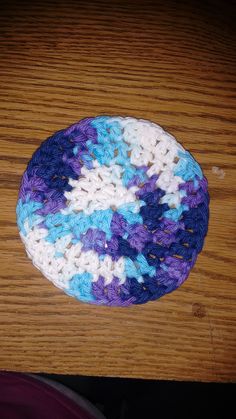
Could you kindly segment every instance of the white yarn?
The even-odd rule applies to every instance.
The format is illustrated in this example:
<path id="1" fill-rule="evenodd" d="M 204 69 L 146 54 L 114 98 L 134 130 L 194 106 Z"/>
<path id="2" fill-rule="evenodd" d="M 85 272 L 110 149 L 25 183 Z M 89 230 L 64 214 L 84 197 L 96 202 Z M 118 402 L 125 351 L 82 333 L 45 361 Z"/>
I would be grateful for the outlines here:
<path id="1" fill-rule="evenodd" d="M 70 179 L 69 183 L 74 189 L 70 192 L 66 192 L 65 196 L 69 202 L 66 210 L 66 214 L 73 211 L 84 211 L 85 214 L 91 214 L 96 210 L 104 210 L 112 207 L 116 207 L 117 204 L 121 205 L 137 201 L 135 194 L 139 187 L 134 186 L 129 189 L 125 188 L 122 184 L 122 180 L 121 176 L 123 171 L 120 165 L 114 165 L 109 167 L 104 166 L 95 168 L 90 170 L 85 167 L 82 168 L 81 173 L 83 177 L 81 177 L 77 180 Z"/>
<path id="2" fill-rule="evenodd" d="M 87 272 L 92 274 L 93 278 L 93 282 L 97 281 L 100 275 L 104 276 L 106 285 L 110 284 L 114 276 L 118 277 L 121 285 L 125 281 L 124 268 L 125 259 L 122 257 L 117 261 L 113 261 L 109 255 L 105 256 L 104 260 L 100 260 L 96 252 L 92 250 L 84 252 L 82 250 L 82 243 L 79 242 L 69 248 L 64 247 L 70 243 L 71 237 L 66 235 L 66 240 L 63 238 L 57 240 L 56 245 L 50 243 L 45 240 L 48 233 L 47 229 L 42 229 L 34 228 L 25 236 L 21 234 L 22 241 L 24 242 L 28 256 L 32 259 L 35 266 L 49 279 L 57 286 L 64 289 L 68 288 L 69 280 L 67 279 L 72 277 L 76 274 L 81 274 Z M 59 250 L 63 253 L 61 257 L 55 258 L 55 254 Z"/>

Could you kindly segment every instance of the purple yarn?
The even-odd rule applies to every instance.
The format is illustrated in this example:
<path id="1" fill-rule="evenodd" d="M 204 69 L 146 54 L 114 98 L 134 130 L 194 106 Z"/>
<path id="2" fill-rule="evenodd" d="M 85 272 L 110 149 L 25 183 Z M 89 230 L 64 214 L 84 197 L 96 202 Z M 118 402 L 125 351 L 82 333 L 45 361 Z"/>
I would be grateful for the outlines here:
<path id="1" fill-rule="evenodd" d="M 86 251 L 91 250 L 95 250 L 99 255 L 104 254 L 105 247 L 106 241 L 106 234 L 102 231 L 98 229 L 92 228 L 94 229 L 89 228 L 86 233 L 80 236 L 80 239 L 83 245 L 82 251 Z"/>
<path id="2" fill-rule="evenodd" d="M 158 175 L 154 175 L 150 177 L 148 181 L 146 181 L 144 185 L 140 188 L 140 190 L 136 192 L 136 196 L 139 198 L 142 198 L 143 195 L 149 192 L 151 192 L 155 191 L 156 187 L 156 182 L 158 178 Z"/>
<path id="3" fill-rule="evenodd" d="M 81 169 L 83 165 L 79 160 L 77 155 L 77 157 L 72 157 L 70 158 L 65 155 L 63 157 L 63 162 L 64 162 L 71 166 L 71 167 L 76 174 L 76 175 L 80 176 L 81 174 Z"/>
<path id="4" fill-rule="evenodd" d="M 184 230 L 184 226 L 183 222 L 175 222 L 169 219 L 165 218 L 164 218 L 160 224 L 159 229 L 154 232 L 152 237 L 153 243 L 159 243 L 163 246 L 168 247 L 173 243 L 176 241 L 176 233 L 180 230 Z"/>
<path id="5" fill-rule="evenodd" d="M 118 252 L 119 246 L 119 245 L 117 237 L 114 236 L 113 235 L 109 241 L 107 241 L 106 254 L 107 254 L 113 258 L 111 259 L 115 261 L 118 260 L 120 256 Z"/>
<path id="6" fill-rule="evenodd" d="M 99 276 L 98 281 L 92 283 L 92 291 L 95 298 L 94 304 L 100 305 L 117 306 L 127 306 L 131 305 L 134 301 L 134 297 L 129 296 L 129 292 L 126 285 L 119 285 L 119 279 L 116 277 L 114 277 L 112 283 L 106 286 L 105 285 L 105 280 L 103 276 Z M 128 298 L 124 298 L 125 295 L 129 297 Z M 122 293 L 123 298 L 119 295 Z"/>
<path id="7" fill-rule="evenodd" d="M 144 225 L 139 224 L 135 224 L 130 226 L 129 226 L 128 230 L 129 232 L 128 241 L 131 247 L 137 249 L 140 253 L 146 245 L 144 244 L 151 240 L 151 233 L 146 229 Z"/>
<path id="8" fill-rule="evenodd" d="M 128 182 L 127 187 L 128 189 L 134 186 L 138 186 L 140 183 L 140 176 L 138 175 L 136 175 L 132 178 L 133 179 Z"/>
<path id="9" fill-rule="evenodd" d="M 193 208 L 197 206 L 204 201 L 204 198 L 201 192 L 199 191 L 198 190 L 195 194 L 189 195 L 183 198 L 182 197 L 181 203 L 186 205 L 190 208 Z"/>
<path id="10" fill-rule="evenodd" d="M 181 259 L 176 258 L 176 257 L 167 256 L 165 259 L 165 265 L 168 266 L 168 273 L 169 277 L 174 279 L 177 280 L 177 286 L 181 285 L 184 281 L 188 275 L 191 269 L 194 264 L 196 259 L 197 258 L 194 254 L 191 261 L 185 261 Z"/>
<path id="11" fill-rule="evenodd" d="M 44 198 L 44 192 L 48 191 L 48 188 L 43 179 L 37 176 L 38 175 L 33 175 L 30 179 L 27 172 L 25 172 L 22 178 L 21 187 L 19 193 L 19 198 L 20 198 L 24 201 L 28 198 L 29 198 L 38 202 L 43 202 Z"/>
<path id="12" fill-rule="evenodd" d="M 202 190 L 205 194 L 207 191 L 207 182 L 206 178 L 203 178 L 201 179 L 197 177 L 195 181 L 195 182 L 191 180 L 192 181 L 188 181 L 179 185 L 179 189 L 182 190 L 186 191 L 187 194 L 193 194 L 197 192 L 198 190 L 202 189 Z"/>
<path id="13" fill-rule="evenodd" d="M 128 224 L 127 223 L 122 215 L 116 212 L 114 212 L 111 223 L 110 227 L 112 232 L 114 235 L 123 236 L 124 233 L 126 232 Z"/>
<path id="14" fill-rule="evenodd" d="M 85 118 L 77 123 L 76 123 L 72 125 L 66 130 L 65 129 L 65 134 L 66 136 L 71 135 L 73 135 L 73 138 L 77 143 L 82 141 L 87 141 L 88 139 L 94 142 L 94 143 L 97 142 L 97 131 L 93 126 L 92 128 L 91 122 L 95 119 L 90 117 L 89 118 Z"/>
<path id="15" fill-rule="evenodd" d="M 38 214 L 41 215 L 55 214 L 56 213 L 60 210 L 64 208 L 66 208 L 66 199 L 63 197 L 59 198 L 61 199 L 55 200 L 51 200 L 45 203 L 42 209 L 38 210 L 37 211 Z"/>

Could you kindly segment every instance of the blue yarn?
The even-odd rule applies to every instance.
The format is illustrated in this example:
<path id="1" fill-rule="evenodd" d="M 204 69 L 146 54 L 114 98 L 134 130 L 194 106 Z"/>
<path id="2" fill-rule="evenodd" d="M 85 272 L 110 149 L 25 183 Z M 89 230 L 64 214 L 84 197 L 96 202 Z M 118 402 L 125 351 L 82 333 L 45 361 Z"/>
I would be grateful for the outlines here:
<path id="1" fill-rule="evenodd" d="M 163 213 L 163 216 L 166 218 L 168 218 L 176 222 L 181 218 L 183 212 L 188 210 L 188 206 L 186 205 L 180 205 L 176 208 L 173 208 L 168 210 Z"/>
<path id="2" fill-rule="evenodd" d="M 117 150 L 117 154 L 114 158 L 112 164 L 114 161 L 114 163 L 122 166 L 125 168 L 127 168 L 132 167 L 132 166 L 129 159 L 127 154 L 130 149 L 130 147 L 124 142 L 118 142 L 120 143 L 115 143 L 115 150 Z"/>
<path id="3" fill-rule="evenodd" d="M 91 227 L 95 227 L 105 232 L 106 234 L 107 239 L 110 240 L 112 236 L 112 233 L 110 228 L 111 222 L 113 216 L 113 212 L 111 208 L 104 210 L 98 210 L 93 212 L 90 216 L 91 223 Z"/>
<path id="4" fill-rule="evenodd" d="M 139 253 L 134 261 L 127 257 L 125 259 L 125 272 L 127 277 L 134 278 L 138 280 L 139 281 L 141 281 L 143 277 L 141 276 L 147 274 L 151 277 L 153 277 L 156 273 L 156 269 L 152 266 L 149 265 L 143 254 Z"/>
<path id="5" fill-rule="evenodd" d="M 130 182 L 134 179 L 133 178 L 137 176 L 139 178 L 139 182 L 141 183 L 146 181 L 148 178 L 148 176 L 146 174 L 144 169 L 138 169 L 131 165 L 129 166 L 127 165 L 124 170 L 124 172 L 122 178 L 122 182 L 125 187 L 127 187 L 129 183 Z"/>
<path id="6" fill-rule="evenodd" d="M 91 122 L 92 126 L 97 129 L 98 137 L 98 142 L 103 142 L 104 137 L 108 137 L 107 136 L 109 132 L 109 141 L 112 142 L 118 142 L 122 134 L 122 130 L 120 124 L 114 120 L 111 124 L 110 119 L 110 118 L 106 116 L 100 116 L 102 117 L 98 117 Z"/>
<path id="7" fill-rule="evenodd" d="M 64 257 L 64 254 L 61 252 L 56 251 L 54 257 L 56 259 L 62 257 Z"/>
<path id="8" fill-rule="evenodd" d="M 96 158 L 101 165 L 118 164 L 124 166 L 124 172 L 122 178 L 122 182 L 124 186 L 127 186 L 134 176 L 138 176 L 141 182 L 145 181 L 148 178 L 146 174 L 144 169 L 138 168 L 131 164 L 130 159 L 127 154 L 128 151 L 130 151 L 130 146 L 123 140 L 121 128 L 119 124 L 114 122 L 111 124 L 106 119 L 102 118 L 92 126 L 101 129 L 101 125 L 105 124 L 106 129 L 104 131 L 104 125 L 102 130 L 98 132 L 98 144 L 94 144 L 90 141 L 87 141 L 87 145 L 90 152 L 93 153 Z M 115 156 L 115 151 L 118 153 Z M 109 135 L 107 131 L 107 130 L 109 130 Z"/>
<path id="9" fill-rule="evenodd" d="M 25 235 L 27 234 L 24 224 L 26 220 L 28 221 L 29 229 L 39 224 L 40 224 L 43 219 L 44 218 L 34 212 L 43 207 L 42 203 L 27 199 L 28 200 L 24 203 L 23 204 L 22 199 L 19 199 L 16 207 L 17 221 L 18 227 L 22 234 Z"/>
<path id="10" fill-rule="evenodd" d="M 106 132 L 104 128 L 105 125 L 108 120 L 109 122 L 109 117 L 107 116 L 99 116 L 92 120 L 91 122 L 91 126 L 97 129 L 98 134 L 104 131 L 105 132 Z"/>
<path id="11" fill-rule="evenodd" d="M 81 156 L 81 159 L 84 163 L 86 167 L 86 168 L 91 169 L 93 168 L 93 160 L 94 160 L 91 155 L 90 155 L 86 152 L 87 153 L 83 153 Z"/>
<path id="12" fill-rule="evenodd" d="M 136 173 L 136 172 L 135 168 L 130 167 L 126 167 L 124 171 L 124 173 L 122 177 L 122 182 L 124 186 L 127 186 L 130 181 L 132 180 Z"/>
<path id="13" fill-rule="evenodd" d="M 93 277 L 91 273 L 86 272 L 82 274 L 77 274 L 73 276 L 69 283 L 70 287 L 66 292 L 70 295 L 75 297 L 85 302 L 90 302 L 94 301 L 94 298 L 92 294 L 92 281 Z"/>
<path id="14" fill-rule="evenodd" d="M 110 146 L 105 149 L 104 150 L 104 146 L 100 144 L 95 144 L 91 142 L 88 144 L 88 148 L 89 152 L 93 154 L 98 162 L 102 165 L 109 165 L 110 161 L 113 159 L 114 155 L 114 149 L 111 147 Z"/>
<path id="15" fill-rule="evenodd" d="M 67 226 L 67 228 L 64 226 L 57 226 L 55 227 L 50 229 L 48 234 L 45 239 L 46 241 L 50 243 L 54 243 L 59 239 L 63 237 L 71 234 L 71 232 Z"/>
<path id="16" fill-rule="evenodd" d="M 94 211 L 90 216 L 81 211 L 80 213 L 76 214 L 61 214 L 63 213 L 50 214 L 46 216 L 44 221 L 46 226 L 48 229 L 48 234 L 46 238 L 48 242 L 54 243 L 57 239 L 69 234 L 72 232 L 76 239 L 80 239 L 80 235 L 86 232 L 90 228 L 98 228 L 106 233 L 107 240 L 111 240 L 112 234 L 110 227 L 111 221 L 114 212 L 110 209 L 105 210 L 100 210 Z"/>
<path id="17" fill-rule="evenodd" d="M 126 277 L 132 277 L 137 279 L 138 280 L 139 280 L 141 276 L 141 272 L 140 269 L 138 269 L 136 265 L 130 258 L 126 257 L 125 258 L 125 271 Z"/>
<path id="18" fill-rule="evenodd" d="M 173 193 L 167 193 L 162 199 L 162 203 L 167 203 L 170 208 L 173 206 L 176 206 L 176 195 Z M 186 191 L 182 190 L 179 190 L 178 193 L 179 193 L 179 197 L 182 198 L 186 196 L 187 196 Z M 180 204 L 176 207 L 178 208 L 181 204 Z"/>
<path id="19" fill-rule="evenodd" d="M 151 277 L 155 275 L 156 273 L 156 269 L 152 266 L 149 265 L 147 260 L 143 254 L 141 253 L 139 253 L 136 259 L 137 263 L 138 263 L 139 269 L 142 275 L 148 274 Z"/>
<path id="20" fill-rule="evenodd" d="M 129 224 L 133 224 L 137 223 L 142 224 L 143 222 L 142 216 L 138 213 L 137 212 L 137 200 L 136 203 L 132 203 L 121 205 L 117 210 L 118 213 L 122 215 Z"/>
<path id="21" fill-rule="evenodd" d="M 122 128 L 118 122 L 114 122 L 106 124 L 109 130 L 109 133 L 110 141 L 115 141 L 113 142 L 119 143 L 122 135 Z"/>
<path id="22" fill-rule="evenodd" d="M 197 175 L 201 180 L 203 176 L 202 171 L 199 165 L 193 158 L 190 153 L 186 151 L 185 152 L 179 151 L 178 155 L 180 159 L 177 164 L 174 170 L 174 174 L 175 176 L 179 176 L 184 180 L 186 181 L 193 180 Z"/>
<path id="23" fill-rule="evenodd" d="M 73 149 L 73 153 L 75 157 L 78 153 L 79 148 L 77 144 Z"/>

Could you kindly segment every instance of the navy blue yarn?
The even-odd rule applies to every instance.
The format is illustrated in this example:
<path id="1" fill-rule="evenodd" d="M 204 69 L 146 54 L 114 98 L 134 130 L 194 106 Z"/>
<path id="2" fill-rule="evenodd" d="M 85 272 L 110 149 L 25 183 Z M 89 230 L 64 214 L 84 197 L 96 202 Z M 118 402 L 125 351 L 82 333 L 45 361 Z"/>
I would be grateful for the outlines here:
<path id="1" fill-rule="evenodd" d="M 165 211 L 169 210 L 169 206 L 166 204 L 158 204 L 154 205 L 150 205 L 142 206 L 140 210 L 140 213 L 143 219 L 143 223 L 147 226 L 150 231 L 157 229 L 160 223 L 160 218 L 163 214 Z"/>
<path id="2" fill-rule="evenodd" d="M 51 191 L 57 191 L 57 198 L 62 198 L 65 191 L 71 191 L 72 187 L 68 183 L 68 178 L 78 179 L 78 175 L 72 168 L 69 163 L 62 159 L 66 157 L 68 159 L 74 156 L 73 150 L 76 144 L 78 151 L 88 151 L 85 142 L 87 139 L 81 131 L 77 129 L 70 136 L 66 136 L 63 130 L 57 132 L 42 143 L 39 149 L 37 149 L 29 163 L 27 169 L 28 176 L 31 177 L 35 174 L 44 180 L 45 183 Z M 79 134 L 81 142 L 78 142 L 79 138 Z"/>
<path id="3" fill-rule="evenodd" d="M 117 253 L 122 256 L 126 256 L 130 258 L 132 260 L 136 259 L 137 255 L 138 255 L 138 251 L 130 246 L 129 242 L 121 237 L 118 237 L 118 251 Z"/>
<path id="4" fill-rule="evenodd" d="M 165 194 L 165 192 L 159 188 L 152 192 L 147 192 L 143 194 L 142 195 L 141 199 L 149 206 L 150 205 L 154 205 L 158 203 L 159 203 L 160 198 L 164 196 Z"/>
<path id="5" fill-rule="evenodd" d="M 85 143 L 87 140 L 88 139 L 85 134 L 81 132 L 81 130 L 77 128 L 77 129 L 74 130 L 69 136 L 69 140 L 77 143 L 75 144 L 78 145 L 82 143 Z"/>
<path id="6" fill-rule="evenodd" d="M 168 253 L 168 249 L 160 245 L 150 242 L 148 243 L 147 243 L 143 251 L 143 253 L 148 262 L 149 265 L 154 266 L 157 268 L 159 267 L 161 262 L 160 259 L 161 258 L 162 258 Z"/>
<path id="7" fill-rule="evenodd" d="M 192 248 L 186 247 L 182 245 L 179 243 L 174 243 L 169 247 L 168 252 L 168 254 L 171 256 L 175 255 L 182 256 L 184 260 L 189 261 L 187 260 L 191 260 L 192 256 L 193 250 Z"/>
<path id="8" fill-rule="evenodd" d="M 204 202 L 199 205 L 198 207 L 187 210 L 189 211 L 184 211 L 182 215 L 182 221 L 184 221 L 185 229 L 189 229 L 193 230 L 193 237 L 188 239 L 187 243 L 188 242 L 190 246 L 194 246 L 194 250 L 197 250 L 198 254 L 202 250 L 204 239 L 207 233 L 208 228 L 209 210 L 208 203 L 209 205 L 209 195 L 205 194 L 206 196 Z M 187 255 L 188 251 L 188 248 L 183 246 Z M 184 253 L 181 255 L 184 256 Z"/>
<path id="9" fill-rule="evenodd" d="M 140 283 L 134 278 L 127 277 L 127 281 L 130 295 L 135 298 L 134 304 L 143 304 L 151 300 L 155 300 L 176 288 L 174 281 L 170 286 L 162 285 L 164 284 L 159 285 L 157 278 L 152 278 L 147 275 L 143 275 L 144 283 Z M 125 294 L 121 293 L 121 298 L 125 299 L 127 298 Z"/>
<path id="10" fill-rule="evenodd" d="M 192 229 L 194 234 L 189 231 L 180 229 L 176 234 L 176 241 L 168 247 L 164 247 L 158 244 L 152 243 L 153 242 L 146 243 L 143 253 L 149 265 L 159 268 L 161 263 L 161 259 L 167 256 L 172 256 L 177 255 L 182 257 L 186 261 L 190 261 L 195 253 L 200 251 L 202 248 L 205 236 L 207 232 L 209 212 L 208 207 L 209 199 L 208 194 L 204 193 L 205 197 L 203 202 L 197 207 L 183 212 L 181 221 L 183 221 L 186 229 Z M 143 223 L 147 226 L 150 231 L 158 229 L 162 222 L 160 218 L 164 215 L 162 214 L 169 209 L 168 204 L 158 204 L 160 198 L 164 195 L 164 191 L 159 188 L 153 192 L 149 192 L 142 195 L 142 199 L 147 204 L 140 208 L 140 213 L 143 219 Z M 136 252 L 132 249 L 127 241 L 121 238 L 120 237 L 118 250 L 118 254 L 129 257 L 134 260 L 136 256 Z M 137 288 L 141 290 L 140 286 L 132 283 L 132 287 L 131 295 L 137 297 Z M 187 243 L 187 246 L 183 245 Z"/>
<path id="11" fill-rule="evenodd" d="M 120 256 L 118 254 L 118 250 L 115 248 L 108 247 L 106 250 L 105 252 L 104 250 L 104 255 L 106 254 L 110 256 L 111 256 L 111 257 L 113 261 L 118 260 Z M 108 241 L 107 243 L 109 243 Z"/>
<path id="12" fill-rule="evenodd" d="M 150 300 L 150 297 L 151 293 L 147 290 L 145 290 L 143 284 L 140 283 L 134 278 L 127 277 L 126 280 L 129 290 L 131 296 L 134 297 L 135 297 L 135 299 L 134 303 L 137 304 L 141 304 L 145 303 Z M 123 300 L 123 295 L 121 292 L 121 297 Z"/>
<path id="13" fill-rule="evenodd" d="M 195 248 L 199 253 L 199 246 L 201 245 L 202 239 L 202 235 L 199 233 L 200 232 L 195 230 L 194 234 L 185 230 L 180 230 L 177 234 L 176 238 L 181 245 L 183 246 L 187 243 L 189 248 Z"/>

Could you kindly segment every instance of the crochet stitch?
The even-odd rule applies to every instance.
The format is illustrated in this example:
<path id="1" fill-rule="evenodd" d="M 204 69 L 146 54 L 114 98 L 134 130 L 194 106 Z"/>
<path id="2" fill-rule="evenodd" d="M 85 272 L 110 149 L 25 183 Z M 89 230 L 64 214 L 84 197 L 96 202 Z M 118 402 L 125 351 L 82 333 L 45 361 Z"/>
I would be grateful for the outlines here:
<path id="1" fill-rule="evenodd" d="M 178 288 L 186 279 L 197 258 L 197 254 L 201 251 L 208 226 L 209 202 L 207 183 L 197 162 L 174 138 L 159 126 L 151 122 L 128 117 L 112 117 L 105 116 L 84 119 L 64 130 L 59 131 L 45 141 L 33 155 L 22 178 L 17 207 L 17 220 L 21 238 L 33 263 L 50 281 L 70 295 L 80 300 L 94 304 L 126 306 L 154 300 Z"/>

